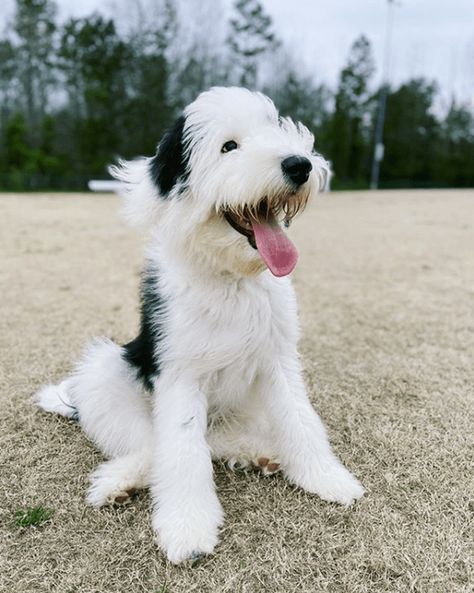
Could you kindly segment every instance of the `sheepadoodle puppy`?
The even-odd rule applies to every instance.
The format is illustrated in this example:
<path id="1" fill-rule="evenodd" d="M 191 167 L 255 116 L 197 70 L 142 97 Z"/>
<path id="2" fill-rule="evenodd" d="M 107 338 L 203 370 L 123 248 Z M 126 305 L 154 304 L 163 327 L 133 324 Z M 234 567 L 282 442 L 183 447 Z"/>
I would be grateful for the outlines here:
<path id="1" fill-rule="evenodd" d="M 108 459 L 93 473 L 87 502 L 95 506 L 125 502 L 136 489 L 150 487 L 153 501 L 153 526 L 158 543 L 173 564 L 214 552 L 224 515 L 214 486 L 212 459 L 223 459 L 231 466 L 254 466 L 267 474 L 280 470 L 290 482 L 323 499 L 348 505 L 363 495 L 363 488 L 333 453 L 321 421 L 307 397 L 298 350 L 297 306 L 290 276 L 299 255 L 284 229 L 326 182 L 328 163 L 313 150 L 313 137 L 306 127 L 280 116 L 270 98 L 241 88 L 214 88 L 199 95 L 161 139 L 155 156 L 113 166 L 110 172 L 122 183 L 126 212 L 131 223 L 148 226 L 150 235 L 141 293 L 141 324 L 138 336 L 124 347 L 102 338 L 88 346 L 74 373 L 60 384 L 44 386 L 35 396 L 40 408 L 77 419 L 86 434 Z"/>

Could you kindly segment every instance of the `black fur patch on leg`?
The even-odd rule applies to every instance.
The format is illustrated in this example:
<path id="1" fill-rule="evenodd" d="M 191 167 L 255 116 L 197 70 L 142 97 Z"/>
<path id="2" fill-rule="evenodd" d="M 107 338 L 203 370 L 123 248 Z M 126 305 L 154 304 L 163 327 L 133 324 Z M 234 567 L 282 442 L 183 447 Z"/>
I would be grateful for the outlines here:
<path id="1" fill-rule="evenodd" d="M 185 120 L 185 116 L 180 116 L 176 121 L 173 126 L 166 130 L 158 146 L 156 155 L 152 159 L 150 163 L 150 171 L 152 179 L 158 188 L 162 197 L 166 198 L 172 189 L 178 181 L 184 181 L 188 174 L 187 168 L 188 164 L 188 160 L 183 139 L 183 135 Z"/>
<path id="2" fill-rule="evenodd" d="M 141 379 L 147 389 L 152 390 L 153 386 L 153 380 L 160 374 L 160 366 L 157 354 L 157 348 L 164 335 L 164 328 L 163 319 L 166 304 L 159 292 L 156 272 L 152 270 L 145 271 L 141 289 L 141 314 L 140 333 L 134 340 L 123 346 L 124 350 L 124 359 L 137 371 L 137 378 Z"/>

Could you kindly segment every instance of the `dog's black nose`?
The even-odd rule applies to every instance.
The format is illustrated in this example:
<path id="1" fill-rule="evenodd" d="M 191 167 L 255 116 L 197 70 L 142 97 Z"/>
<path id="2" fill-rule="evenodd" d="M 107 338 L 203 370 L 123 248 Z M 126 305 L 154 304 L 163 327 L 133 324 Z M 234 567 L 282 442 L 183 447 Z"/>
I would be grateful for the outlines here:
<path id="1" fill-rule="evenodd" d="M 309 159 L 295 154 L 284 159 L 281 163 L 283 173 L 295 184 L 299 186 L 303 184 L 308 180 L 310 171 L 312 170 L 312 165 Z"/>

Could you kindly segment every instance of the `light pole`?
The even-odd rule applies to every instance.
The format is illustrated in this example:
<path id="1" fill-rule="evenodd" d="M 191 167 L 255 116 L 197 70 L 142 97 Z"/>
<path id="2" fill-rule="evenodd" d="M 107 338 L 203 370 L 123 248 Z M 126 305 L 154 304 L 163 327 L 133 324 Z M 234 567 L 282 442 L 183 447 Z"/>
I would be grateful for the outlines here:
<path id="1" fill-rule="evenodd" d="M 386 31 L 382 77 L 382 84 L 379 93 L 375 134 L 374 151 L 372 163 L 370 188 L 375 191 L 379 186 L 380 164 L 383 159 L 384 153 L 383 135 L 387 98 L 389 87 L 389 76 L 390 54 L 393 19 L 393 12 L 394 0 L 387 0 L 388 4 Z"/>

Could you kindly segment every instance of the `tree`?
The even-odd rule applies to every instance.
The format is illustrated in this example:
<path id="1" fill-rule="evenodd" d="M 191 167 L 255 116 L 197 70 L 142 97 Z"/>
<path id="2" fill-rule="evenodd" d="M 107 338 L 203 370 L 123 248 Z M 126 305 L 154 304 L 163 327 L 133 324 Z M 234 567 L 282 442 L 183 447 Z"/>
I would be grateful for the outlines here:
<path id="1" fill-rule="evenodd" d="M 199 93 L 213 86 L 216 86 L 229 84 L 227 64 L 220 55 L 214 52 L 198 38 L 191 47 L 189 52 L 179 57 L 175 62 L 176 72 L 172 82 L 172 88 L 176 90 L 170 94 L 179 99 L 175 106 L 179 109 L 181 109 L 195 99 Z"/>
<path id="2" fill-rule="evenodd" d="M 40 140 L 40 123 L 46 111 L 48 105 L 49 93 L 54 82 L 54 74 L 55 38 L 56 26 L 54 20 L 56 12 L 56 5 L 50 0 L 16 0 L 16 9 L 13 25 L 15 36 L 14 47 L 17 78 L 21 91 L 18 98 L 26 117 L 28 128 L 28 134 L 33 143 L 37 144 Z"/>
<path id="3" fill-rule="evenodd" d="M 15 49 L 9 39 L 0 40 L 0 135 L 4 130 L 5 126 L 11 112 L 15 107 L 15 98 L 17 94 L 16 75 Z"/>
<path id="4" fill-rule="evenodd" d="M 259 60 L 263 54 L 276 49 L 280 44 L 273 31 L 271 17 L 265 13 L 263 8 L 258 0 L 236 0 L 234 7 L 235 15 L 230 21 L 231 32 L 228 38 L 228 43 L 239 70 L 238 80 L 239 84 L 252 88 L 256 87 L 258 80 L 258 68 Z"/>
<path id="5" fill-rule="evenodd" d="M 141 16 L 137 24 L 128 33 L 128 44 L 130 55 L 129 67 L 126 72 L 127 100 L 124 123 L 127 133 L 127 141 L 121 145 L 121 154 L 125 156 L 135 156 L 139 154 L 151 154 L 155 152 L 157 143 L 165 128 L 169 125 L 173 115 L 173 107 L 169 98 L 170 58 L 170 48 L 177 34 L 177 17 L 176 6 L 172 0 L 162 0 L 153 3 L 154 11 L 151 18 L 144 19 L 144 8 L 139 1 L 137 7 Z"/>
<path id="6" fill-rule="evenodd" d="M 442 136 L 442 143 L 444 148 L 442 161 L 438 169 L 438 176 L 444 183 L 455 186 L 461 186 L 470 187 L 474 186 L 474 115 L 468 106 L 457 104 L 457 102 L 453 99 L 446 117 L 443 123 L 441 132 Z"/>
<path id="7" fill-rule="evenodd" d="M 400 86 L 396 91 L 389 93 L 387 100 L 387 111 L 384 134 L 385 154 L 381 169 L 381 176 L 382 182 L 394 182 L 411 185 L 432 184 L 438 177 L 437 169 L 439 165 L 440 151 L 445 150 L 440 141 L 440 126 L 432 110 L 434 100 L 437 90 L 436 84 L 420 78 L 412 80 Z"/>
<path id="8" fill-rule="evenodd" d="M 97 13 L 57 25 L 55 0 L 17 0 L 12 26 L 0 41 L 0 184 L 7 189 L 84 188 L 87 178 L 104 175 L 106 166 L 118 156 L 127 158 L 142 154 L 152 154 L 163 131 L 181 109 L 205 89 L 213 85 L 243 84 L 266 91 L 274 100 L 280 112 L 306 124 L 316 137 L 316 149 L 332 160 L 335 171 L 335 188 L 368 186 L 376 99 L 370 88 L 374 67 L 369 41 L 362 35 L 352 46 L 334 95 L 301 66 L 276 38 L 270 16 L 265 13 L 259 0 L 234 0 L 234 12 L 229 24 L 222 16 L 219 0 L 201 0 L 199 5 L 171 0 L 133 0 L 123 5 L 123 18 L 109 19 Z M 474 186 L 474 114 L 471 107 L 453 101 L 443 118 L 435 108 L 436 84 L 417 78 L 389 91 L 385 132 L 385 156 L 381 169 L 381 184 L 393 186 L 445 185 Z"/>
<path id="9" fill-rule="evenodd" d="M 185 18 L 188 14 L 189 6 L 181 5 L 184 13 L 176 32 L 176 37 L 170 40 L 170 50 L 168 54 L 169 74 L 169 98 L 177 112 L 196 98 L 199 93 L 213 86 L 229 84 L 231 67 L 228 52 L 224 51 L 226 43 L 227 25 L 223 17 L 221 0 L 199 0 L 199 19 Z"/>
<path id="10" fill-rule="evenodd" d="M 313 78 L 303 71 L 301 65 L 294 63 L 289 52 L 283 48 L 274 54 L 269 65 L 273 74 L 263 89 L 274 101 L 281 114 L 290 116 L 295 120 L 303 122 L 318 138 L 319 146 L 319 136 L 329 116 L 332 93 L 324 84 L 316 84 Z"/>
<path id="11" fill-rule="evenodd" d="M 3 152 L 0 164 L 0 169 L 2 169 L 4 187 L 7 189 L 18 190 L 30 189 L 28 183 L 32 175 L 37 174 L 38 155 L 38 151 L 31 147 L 28 140 L 28 128 L 27 123 L 22 113 L 16 112 L 12 116 L 6 123 L 4 133 Z"/>
<path id="12" fill-rule="evenodd" d="M 27 135 L 27 124 L 22 114 L 17 112 L 13 116 L 7 123 L 5 131 L 5 150 L 4 165 L 7 170 L 14 171 L 20 171 L 26 168 L 31 168 L 31 150 L 28 146 Z"/>
<path id="13" fill-rule="evenodd" d="M 370 43 L 366 37 L 362 35 L 352 45 L 347 63 L 340 75 L 338 88 L 335 99 L 335 110 L 328 130 L 329 138 L 328 145 L 329 153 L 337 179 L 346 180 L 368 181 L 368 165 L 370 142 L 372 99 L 369 88 L 369 84 L 375 68 Z"/>
<path id="14" fill-rule="evenodd" d="M 120 150 L 124 141 L 123 126 L 127 102 L 126 83 L 126 70 L 131 58 L 130 48 L 117 34 L 114 22 L 96 14 L 82 19 L 70 19 L 65 25 L 62 33 L 59 53 L 60 67 L 65 77 L 69 102 L 73 107 L 69 133 L 73 136 L 71 144 L 77 146 L 76 150 L 82 173 L 102 175 L 115 152 Z"/>

